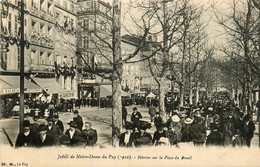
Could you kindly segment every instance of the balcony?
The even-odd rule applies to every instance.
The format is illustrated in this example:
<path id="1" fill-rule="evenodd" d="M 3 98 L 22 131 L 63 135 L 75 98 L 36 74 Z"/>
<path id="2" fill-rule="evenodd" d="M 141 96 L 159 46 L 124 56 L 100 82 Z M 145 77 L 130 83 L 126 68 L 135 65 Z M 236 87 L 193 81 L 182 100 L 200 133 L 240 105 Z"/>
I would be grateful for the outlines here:
<path id="1" fill-rule="evenodd" d="M 46 17 L 47 20 L 51 22 L 54 22 L 54 17 L 52 13 L 47 12 Z"/>
<path id="2" fill-rule="evenodd" d="M 36 16 L 38 16 L 39 12 L 38 7 L 34 6 L 30 8 L 29 9 L 30 13 Z"/>
<path id="3" fill-rule="evenodd" d="M 31 71 L 41 71 L 50 72 L 54 72 L 55 68 L 54 65 L 40 64 L 31 64 Z"/>
<path id="4" fill-rule="evenodd" d="M 44 19 L 46 19 L 46 13 L 47 13 L 44 9 L 40 9 L 40 17 Z"/>
<path id="5" fill-rule="evenodd" d="M 33 31 L 33 33 L 31 35 L 31 42 L 35 44 L 49 47 L 53 48 L 54 46 L 54 41 L 53 41 L 51 36 L 47 36 L 43 34 L 41 34 L 35 31 Z"/>

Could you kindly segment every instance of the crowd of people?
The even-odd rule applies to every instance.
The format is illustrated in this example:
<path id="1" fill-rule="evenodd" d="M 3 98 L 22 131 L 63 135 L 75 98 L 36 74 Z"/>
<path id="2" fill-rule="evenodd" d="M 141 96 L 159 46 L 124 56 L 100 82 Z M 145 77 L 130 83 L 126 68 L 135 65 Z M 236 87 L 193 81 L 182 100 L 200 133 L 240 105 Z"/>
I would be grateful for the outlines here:
<path id="1" fill-rule="evenodd" d="M 186 143 L 190 145 L 199 146 L 205 145 L 208 146 L 221 146 L 225 147 L 230 146 L 246 146 L 250 147 L 254 132 L 256 130 L 254 122 L 252 120 L 252 112 L 246 111 L 248 112 L 243 111 L 231 101 L 221 101 L 217 100 L 211 101 L 207 101 L 199 103 L 195 106 L 187 106 L 183 107 L 177 106 L 166 112 L 158 111 L 158 104 L 156 100 L 150 102 L 147 111 L 150 117 L 149 121 L 144 120 L 141 112 L 139 112 L 137 107 L 133 107 L 131 117 L 127 119 L 127 115 L 128 115 L 126 107 L 123 102 L 122 111 L 122 124 L 125 130 L 120 136 L 119 143 L 119 147 L 131 147 L 154 146 L 165 145 L 178 146 L 182 143 Z M 38 114 L 35 111 L 33 118 L 34 122 L 30 123 L 26 119 L 23 125 L 25 129 L 17 136 L 16 147 L 27 146 L 41 147 L 46 146 L 96 146 L 98 136 L 96 130 L 91 128 L 91 122 L 85 122 L 85 129 L 83 129 L 83 119 L 79 114 L 78 110 L 73 110 L 74 115 L 73 120 L 69 122 L 70 129 L 65 130 L 62 122 L 59 118 L 59 112 L 63 112 L 55 103 L 53 111 L 46 115 Z M 154 126 L 155 132 L 147 131 Z M 45 122 L 39 120 L 39 118 L 46 118 Z M 45 106 L 51 107 L 52 103 Z"/>
<path id="2" fill-rule="evenodd" d="M 230 102 L 221 102 L 217 101 L 211 102 L 210 101 L 205 104 L 198 104 L 198 106 L 180 107 L 175 109 L 163 116 L 163 112 L 157 112 L 155 105 L 149 106 L 148 113 L 150 115 L 150 125 L 143 121 L 141 120 L 142 116 L 140 112 L 134 106 L 131 118 L 131 122 L 127 122 L 125 117 L 123 115 L 123 123 L 127 131 L 120 136 L 120 146 L 125 147 L 153 146 L 164 145 L 179 146 L 179 143 L 185 143 L 196 146 L 221 146 L 225 147 L 232 146 L 237 147 L 246 146 L 250 147 L 254 132 L 256 130 L 254 122 L 252 120 L 252 116 L 249 112 L 246 114 L 238 108 L 239 107 Z M 151 127 L 152 124 L 157 128 L 153 135 L 146 132 Z M 123 105 L 123 112 L 125 107 Z M 135 132 L 137 128 L 138 132 Z"/>
<path id="3" fill-rule="evenodd" d="M 69 146 L 67 147 L 82 146 L 86 147 L 91 146 L 95 146 L 97 141 L 97 131 L 92 128 L 92 124 L 89 122 L 85 122 L 85 127 L 83 130 L 83 120 L 79 113 L 77 109 L 72 112 L 74 113 L 73 120 L 69 122 L 69 127 L 64 133 L 64 128 L 63 121 L 59 120 L 59 116 L 58 112 L 54 112 L 53 116 L 47 117 L 45 121 L 41 120 L 40 122 L 38 115 L 34 116 L 34 122 L 32 123 L 28 120 L 24 120 L 23 125 L 23 131 L 19 133 L 14 147 L 35 147 L 58 146 Z"/>

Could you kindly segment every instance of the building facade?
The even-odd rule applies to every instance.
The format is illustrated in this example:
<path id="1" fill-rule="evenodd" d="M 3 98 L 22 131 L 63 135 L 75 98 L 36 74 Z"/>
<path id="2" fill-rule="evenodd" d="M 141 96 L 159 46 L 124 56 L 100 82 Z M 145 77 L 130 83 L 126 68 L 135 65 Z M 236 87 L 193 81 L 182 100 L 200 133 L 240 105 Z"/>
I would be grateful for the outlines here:
<path id="1" fill-rule="evenodd" d="M 110 76 L 112 72 L 112 49 L 108 46 L 112 46 L 112 8 L 109 4 L 99 0 L 78 0 L 77 5 L 78 24 L 77 31 L 78 31 L 77 38 L 78 39 L 77 46 L 78 59 L 77 64 L 78 64 L 77 68 L 79 73 L 78 92 L 78 97 L 85 97 L 98 98 L 100 89 L 99 90 L 100 85 L 111 85 Z"/>
<path id="2" fill-rule="evenodd" d="M 71 98 L 76 97 L 76 74 L 73 62 L 75 62 L 76 34 L 75 30 L 73 31 L 71 27 L 75 26 L 77 22 L 76 16 L 73 10 L 72 2 L 65 0 L 64 1 L 58 0 L 57 1 L 51 0 L 24 0 L 25 5 L 24 30 L 24 36 L 26 41 L 24 58 L 25 66 L 24 66 L 26 78 L 37 84 L 45 91 L 50 94 L 60 94 L 60 97 L 67 98 Z M 18 43 L 20 36 L 19 32 L 20 24 L 20 0 L 6 0 L 1 2 L 1 39 L 8 37 L 11 39 L 7 47 L 5 40 L 1 40 L 2 44 L 1 47 L 6 49 L 1 51 L 1 70 L 0 68 L 1 75 L 8 75 L 12 76 L 19 75 L 20 69 L 20 48 Z M 59 91 L 51 91 L 54 85 Z M 5 10 L 7 12 L 6 17 L 2 14 Z M 46 84 L 52 81 L 52 85 Z M 70 41 L 67 43 L 64 41 Z"/>

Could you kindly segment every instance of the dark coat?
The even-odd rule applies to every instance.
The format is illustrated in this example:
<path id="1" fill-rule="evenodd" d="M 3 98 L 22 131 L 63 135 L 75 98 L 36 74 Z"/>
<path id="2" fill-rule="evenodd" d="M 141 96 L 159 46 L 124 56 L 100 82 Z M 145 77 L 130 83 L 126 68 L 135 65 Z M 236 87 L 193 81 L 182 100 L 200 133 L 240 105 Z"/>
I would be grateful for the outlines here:
<path id="1" fill-rule="evenodd" d="M 148 112 L 149 115 L 151 116 L 155 116 L 156 114 L 156 108 L 154 106 L 150 106 Z"/>
<path id="2" fill-rule="evenodd" d="M 53 124 L 51 129 L 49 131 L 48 124 L 47 127 L 47 134 L 53 137 L 55 141 L 56 144 L 59 144 L 59 137 L 63 134 L 61 130 L 58 125 Z"/>
<path id="3" fill-rule="evenodd" d="M 192 138 L 193 141 L 196 142 L 204 142 L 206 139 L 206 128 L 202 122 L 202 124 L 196 123 L 194 124 L 192 124 L 191 132 Z"/>
<path id="4" fill-rule="evenodd" d="M 152 137 L 149 133 L 145 132 L 143 134 L 139 134 L 139 132 L 136 136 L 136 145 L 137 147 L 144 146 L 149 146 L 153 145 L 152 141 Z"/>
<path id="5" fill-rule="evenodd" d="M 127 118 L 127 109 L 124 107 L 122 107 L 122 119 L 126 120 Z"/>
<path id="6" fill-rule="evenodd" d="M 206 145 L 209 146 L 223 146 L 224 142 L 223 138 L 223 134 L 217 131 L 212 131 L 208 136 L 206 141 Z"/>
<path id="7" fill-rule="evenodd" d="M 235 127 L 233 119 L 227 118 L 225 119 L 221 122 L 219 130 L 220 130 L 220 131 L 224 136 L 225 137 L 232 137 L 234 135 L 235 131 Z"/>
<path id="8" fill-rule="evenodd" d="M 77 125 L 77 127 L 81 132 L 82 130 L 83 124 L 83 120 L 81 116 L 79 114 L 77 117 L 73 117 L 73 121 L 75 121 Z"/>
<path id="9" fill-rule="evenodd" d="M 30 132 L 28 136 L 25 136 L 24 133 L 19 133 L 15 144 L 15 147 L 31 147 L 35 146 L 35 137 L 36 135 L 32 132 Z"/>
<path id="10" fill-rule="evenodd" d="M 158 132 L 160 131 L 155 131 L 154 134 L 152 142 L 156 145 L 158 145 L 158 141 L 159 141 L 161 137 L 167 137 L 167 134 L 165 130 L 164 129 L 162 133 Z"/>
<path id="11" fill-rule="evenodd" d="M 252 121 L 249 121 L 248 125 L 247 126 L 245 122 L 244 125 L 244 138 L 247 140 L 251 140 L 252 139 L 254 135 L 254 131 L 256 130 L 255 125 Z"/>
<path id="12" fill-rule="evenodd" d="M 133 124 L 139 124 L 139 122 L 142 117 L 141 113 L 138 111 L 137 112 L 133 112 L 131 118 L 131 122 L 132 120 Z"/>
<path id="13" fill-rule="evenodd" d="M 35 124 L 31 124 L 30 129 L 34 134 L 37 134 L 39 131 L 39 124 L 37 123 L 33 123 Z"/>
<path id="14" fill-rule="evenodd" d="M 135 143 L 135 138 L 133 133 L 130 134 L 129 142 L 127 143 L 124 142 L 126 133 L 127 132 L 123 133 L 120 135 L 119 146 L 122 147 L 133 147 Z"/>
<path id="15" fill-rule="evenodd" d="M 43 141 L 41 140 L 40 135 L 37 135 L 36 142 L 36 146 L 39 147 L 43 147 L 52 146 L 56 145 L 56 143 L 54 139 L 51 135 L 47 134 L 46 135 L 46 139 Z"/>
<path id="16" fill-rule="evenodd" d="M 162 126 L 163 122 L 162 118 L 160 117 L 155 117 L 154 119 L 154 123 L 157 128 L 161 126 Z"/>
<path id="17" fill-rule="evenodd" d="M 74 135 L 73 135 L 71 139 L 70 134 L 70 132 L 69 134 L 70 129 L 67 129 L 65 133 L 65 136 L 66 134 L 69 138 L 70 136 L 70 144 L 68 145 L 74 146 L 80 144 L 82 141 L 82 134 L 80 130 L 76 128 L 75 131 Z"/>
<path id="18" fill-rule="evenodd" d="M 191 142 L 192 140 L 192 136 L 191 132 L 192 124 L 184 124 L 182 128 L 182 141 L 185 142 Z"/>
<path id="19" fill-rule="evenodd" d="M 233 146 L 236 147 L 246 146 L 246 141 L 243 137 L 239 135 L 235 135 L 235 139 L 233 141 Z"/>
<path id="20" fill-rule="evenodd" d="M 55 123 L 60 129 L 62 132 L 63 134 L 64 130 L 64 126 L 62 121 L 58 120 L 57 123 Z"/>
<path id="21" fill-rule="evenodd" d="M 82 132 L 82 136 L 84 141 L 86 142 L 86 146 L 94 146 L 96 144 L 98 136 L 97 138 L 97 131 L 94 129 L 86 130 L 85 128 Z"/>

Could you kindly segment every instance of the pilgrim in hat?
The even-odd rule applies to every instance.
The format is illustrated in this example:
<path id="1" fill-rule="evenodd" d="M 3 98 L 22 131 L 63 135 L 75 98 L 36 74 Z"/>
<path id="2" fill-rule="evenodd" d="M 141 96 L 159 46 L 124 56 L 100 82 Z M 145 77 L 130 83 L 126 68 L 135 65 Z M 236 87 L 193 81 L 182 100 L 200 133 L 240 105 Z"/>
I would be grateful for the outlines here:
<path id="1" fill-rule="evenodd" d="M 73 145 L 71 146 L 79 144 L 82 140 L 81 136 L 81 132 L 78 128 L 77 130 L 77 123 L 75 121 L 71 121 L 67 124 L 69 124 L 70 128 L 66 130 L 65 135 L 69 137 L 70 139 L 70 145 Z"/>
<path id="2" fill-rule="evenodd" d="M 62 121 L 58 119 L 60 118 L 59 117 L 58 113 L 55 113 L 53 119 L 54 124 L 58 126 L 63 133 L 64 131 L 64 126 Z"/>
<path id="3" fill-rule="evenodd" d="M 45 125 L 41 124 L 39 127 L 39 135 L 37 139 L 36 138 L 36 143 L 37 147 L 50 146 L 54 146 L 56 142 L 55 141 L 55 140 L 52 135 L 51 136 L 48 132 L 47 134 L 47 127 Z"/>
<path id="4" fill-rule="evenodd" d="M 31 132 L 30 127 L 30 121 L 28 120 L 24 120 L 23 123 L 23 131 L 18 134 L 16 142 L 15 147 L 25 147 L 34 146 L 34 134 Z"/>
<path id="5" fill-rule="evenodd" d="M 127 122 L 126 127 L 125 125 L 126 131 L 120 135 L 119 146 L 122 147 L 133 147 L 135 144 L 135 136 L 132 131 L 133 127 L 131 122 Z"/>

